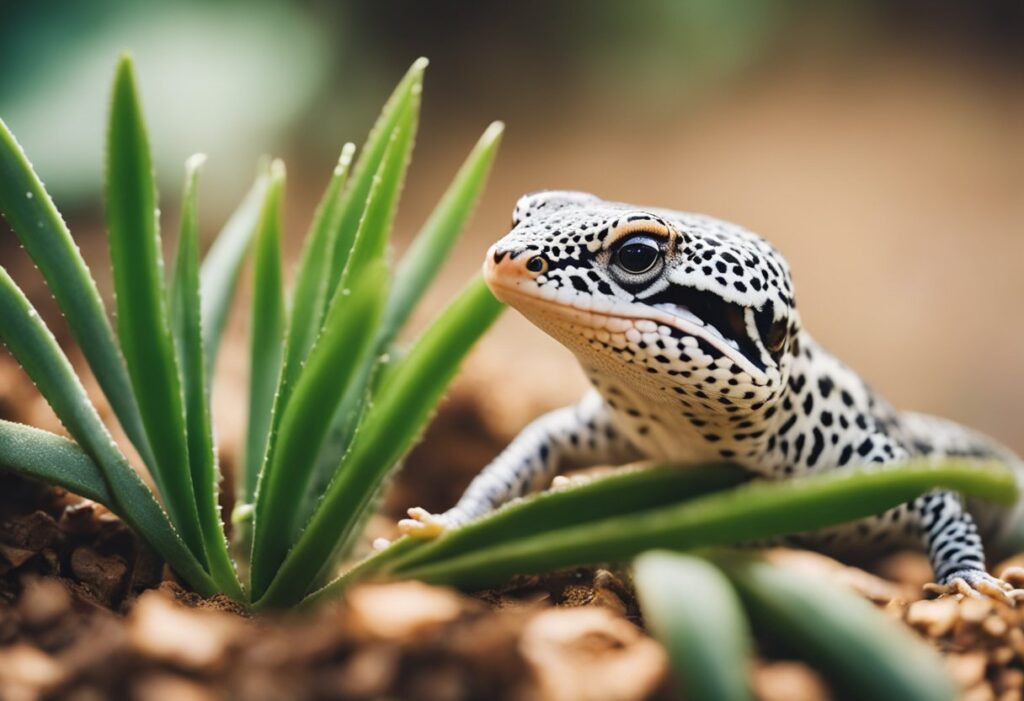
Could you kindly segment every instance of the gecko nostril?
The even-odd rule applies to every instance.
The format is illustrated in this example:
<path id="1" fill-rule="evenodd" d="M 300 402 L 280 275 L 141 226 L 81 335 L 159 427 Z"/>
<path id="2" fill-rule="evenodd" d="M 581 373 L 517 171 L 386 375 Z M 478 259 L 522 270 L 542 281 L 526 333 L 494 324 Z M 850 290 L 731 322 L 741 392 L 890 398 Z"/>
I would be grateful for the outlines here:
<path id="1" fill-rule="evenodd" d="M 504 250 L 495 249 L 493 256 L 493 260 L 495 264 L 499 264 L 504 258 L 508 256 L 509 252 L 508 250 Z"/>

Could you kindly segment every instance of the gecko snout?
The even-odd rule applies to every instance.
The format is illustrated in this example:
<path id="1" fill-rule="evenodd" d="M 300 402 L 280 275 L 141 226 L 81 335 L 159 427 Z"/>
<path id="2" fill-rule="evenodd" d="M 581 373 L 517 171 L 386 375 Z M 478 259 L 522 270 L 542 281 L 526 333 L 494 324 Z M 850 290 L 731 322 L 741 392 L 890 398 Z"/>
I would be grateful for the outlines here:
<path id="1" fill-rule="evenodd" d="M 518 280 L 532 279 L 545 273 L 549 267 L 549 262 L 544 256 L 523 250 L 515 251 L 495 244 L 490 249 L 485 257 L 484 268 L 485 279 L 490 283 L 502 282 L 506 284 L 513 283 Z"/>

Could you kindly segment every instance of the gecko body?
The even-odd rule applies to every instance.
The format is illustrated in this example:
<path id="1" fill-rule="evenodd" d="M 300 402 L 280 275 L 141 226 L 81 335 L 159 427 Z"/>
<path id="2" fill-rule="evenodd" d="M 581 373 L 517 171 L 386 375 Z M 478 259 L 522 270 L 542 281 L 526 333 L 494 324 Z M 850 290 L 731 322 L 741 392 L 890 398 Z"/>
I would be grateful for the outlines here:
<path id="1" fill-rule="evenodd" d="M 480 516 L 514 498 L 545 488 L 559 469 L 649 459 L 692 461 L 727 459 L 762 478 L 775 479 L 869 463 L 892 463 L 919 456 L 995 459 L 1020 467 L 1019 458 L 993 440 L 951 421 L 895 410 L 852 370 L 818 344 L 803 327 L 797 311 L 789 263 L 769 242 L 744 228 L 707 216 L 605 201 L 583 192 L 551 191 L 525 195 L 516 205 L 511 231 L 491 248 L 485 260 L 485 276 L 494 293 L 575 354 L 593 387 L 579 403 L 538 418 L 475 479 L 455 507 L 439 516 L 415 508 L 401 525 L 405 533 L 428 535 Z M 1008 525 L 1012 510 L 968 502 L 953 492 L 934 491 L 877 517 L 799 537 L 801 543 L 830 552 L 868 551 L 914 544 L 928 552 L 938 585 L 1001 596 L 1009 587 L 986 572 L 982 535 L 995 536 Z"/>

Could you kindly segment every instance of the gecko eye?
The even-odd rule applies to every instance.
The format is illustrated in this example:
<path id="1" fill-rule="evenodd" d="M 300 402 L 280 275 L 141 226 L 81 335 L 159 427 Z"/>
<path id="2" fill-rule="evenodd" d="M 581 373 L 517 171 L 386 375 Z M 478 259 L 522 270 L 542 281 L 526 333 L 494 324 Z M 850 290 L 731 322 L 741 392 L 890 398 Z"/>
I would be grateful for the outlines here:
<path id="1" fill-rule="evenodd" d="M 532 273 L 543 274 L 548 270 L 549 266 L 547 259 L 539 255 L 537 255 L 530 258 L 526 263 L 526 269 Z"/>
<path id="2" fill-rule="evenodd" d="M 615 264 L 623 271 L 631 275 L 641 275 L 649 272 L 661 261 L 662 252 L 658 243 L 649 236 L 638 235 L 628 238 L 616 249 L 613 259 Z"/>

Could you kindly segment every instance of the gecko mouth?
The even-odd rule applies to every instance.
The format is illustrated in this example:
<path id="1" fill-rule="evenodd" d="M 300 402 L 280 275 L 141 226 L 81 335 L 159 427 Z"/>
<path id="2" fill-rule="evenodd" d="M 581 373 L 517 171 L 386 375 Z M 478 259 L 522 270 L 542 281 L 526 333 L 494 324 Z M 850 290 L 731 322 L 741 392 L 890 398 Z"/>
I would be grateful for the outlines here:
<path id="1" fill-rule="evenodd" d="M 761 371 L 767 370 L 761 356 L 761 349 L 750 335 L 746 321 L 745 307 L 724 300 L 719 295 L 692 287 L 671 284 L 667 288 L 641 301 L 646 304 L 696 325 L 704 327 L 719 337 L 722 342 L 741 354 Z"/>
<path id="2" fill-rule="evenodd" d="M 487 282 L 498 298 L 525 312 L 522 307 L 536 306 L 585 325 L 612 331 L 624 331 L 627 325 L 615 329 L 614 323 L 632 324 L 641 320 L 668 327 L 674 337 L 694 336 L 705 350 L 729 357 L 758 384 L 768 382 L 766 368 L 761 359 L 759 350 L 746 333 L 744 321 L 744 307 L 726 302 L 712 293 L 676 286 L 645 299 L 629 303 L 617 301 L 601 306 L 587 304 L 580 299 L 563 299 L 555 295 L 549 296 L 491 279 Z"/>

